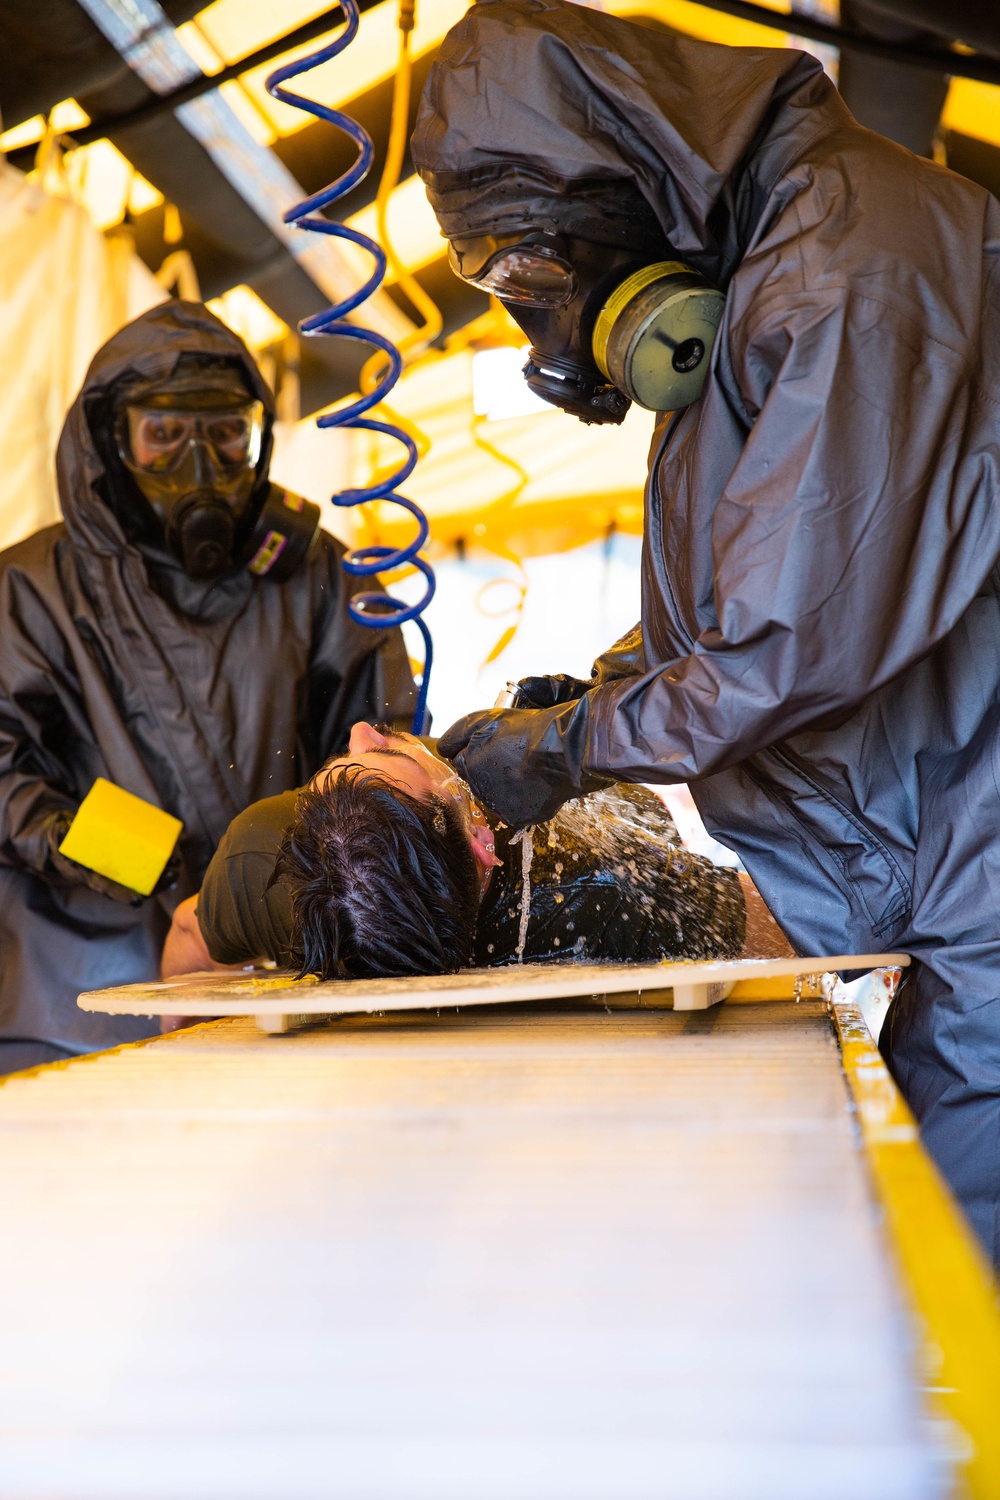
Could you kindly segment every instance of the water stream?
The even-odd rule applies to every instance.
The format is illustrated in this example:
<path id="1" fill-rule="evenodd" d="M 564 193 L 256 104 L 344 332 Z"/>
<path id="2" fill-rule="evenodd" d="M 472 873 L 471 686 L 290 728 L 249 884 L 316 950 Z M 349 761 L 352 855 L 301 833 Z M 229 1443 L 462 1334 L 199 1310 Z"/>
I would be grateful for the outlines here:
<path id="1" fill-rule="evenodd" d="M 522 882 L 519 931 L 516 958 L 517 964 L 523 964 L 530 914 L 531 888 L 530 880 L 534 849 L 534 826 L 530 826 L 513 835 L 510 840 L 511 844 L 520 843 L 522 862 L 521 868 Z"/>

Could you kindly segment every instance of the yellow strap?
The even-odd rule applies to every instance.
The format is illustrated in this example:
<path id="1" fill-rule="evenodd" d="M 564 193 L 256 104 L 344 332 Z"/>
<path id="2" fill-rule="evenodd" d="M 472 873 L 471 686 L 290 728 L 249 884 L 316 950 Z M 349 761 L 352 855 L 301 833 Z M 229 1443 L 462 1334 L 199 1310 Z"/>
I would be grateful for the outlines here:
<path id="1" fill-rule="evenodd" d="M 607 346 L 614 323 L 629 301 L 637 294 L 654 282 L 667 276 L 690 272 L 691 268 L 678 261 L 668 261 L 653 264 L 639 269 L 619 285 L 612 293 L 598 315 L 592 340 L 595 359 L 600 369 L 607 379 L 611 378 L 606 362 Z"/>

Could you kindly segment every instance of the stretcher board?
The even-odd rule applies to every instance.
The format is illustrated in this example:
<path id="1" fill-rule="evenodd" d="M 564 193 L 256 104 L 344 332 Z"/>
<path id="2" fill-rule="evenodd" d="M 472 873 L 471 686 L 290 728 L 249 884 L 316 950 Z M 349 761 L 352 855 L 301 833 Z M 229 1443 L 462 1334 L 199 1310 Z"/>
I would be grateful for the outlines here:
<path id="1" fill-rule="evenodd" d="M 551 1000 L 654 991 L 669 1003 L 664 991 L 671 991 L 674 1010 L 700 1010 L 722 1001 L 739 981 L 783 978 L 835 971 L 902 968 L 911 962 L 906 955 L 890 954 L 647 964 L 546 963 L 466 970 L 449 975 L 328 982 L 258 971 L 244 974 L 209 972 L 82 993 L 77 999 L 81 1009 L 116 1014 L 205 1016 L 214 1017 L 254 1015 L 261 1030 L 280 1032 L 336 1015 Z"/>
<path id="2" fill-rule="evenodd" d="M 824 1002 L 718 1005 L 708 1012 L 511 1005 L 350 1017 L 274 1039 L 238 1017 L 9 1078 L 0 1090 L 0 1195 L 8 1231 L 0 1287 L 0 1496 L 5 1500 L 671 1500 L 939 1500 L 952 1493 L 950 1453 L 991 1448 L 995 1428 L 995 1366 L 976 1369 L 984 1422 L 960 1431 L 923 1406 L 963 1374 L 922 1342 L 922 1319 L 907 1316 L 859 1125 L 877 1133 L 880 1153 L 901 1153 L 899 1192 L 926 1275 L 970 1344 L 989 1323 L 989 1292 L 972 1299 L 950 1247 L 939 1249 L 912 1186 L 920 1141 L 894 1110 L 894 1086 L 871 1047 L 851 1063 L 871 1101 L 858 1119 Z"/>

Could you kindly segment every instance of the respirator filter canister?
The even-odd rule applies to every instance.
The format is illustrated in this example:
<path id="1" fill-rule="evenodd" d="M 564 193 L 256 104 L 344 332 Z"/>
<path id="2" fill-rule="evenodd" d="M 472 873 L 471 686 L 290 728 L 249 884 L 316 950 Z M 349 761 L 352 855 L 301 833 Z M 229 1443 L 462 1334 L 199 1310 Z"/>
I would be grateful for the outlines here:
<path id="1" fill-rule="evenodd" d="M 595 362 L 606 378 L 638 405 L 657 412 L 677 411 L 698 400 L 708 373 L 712 351 L 725 297 L 692 268 L 675 260 L 646 265 L 625 278 L 608 297 L 596 319 L 591 340 Z"/>

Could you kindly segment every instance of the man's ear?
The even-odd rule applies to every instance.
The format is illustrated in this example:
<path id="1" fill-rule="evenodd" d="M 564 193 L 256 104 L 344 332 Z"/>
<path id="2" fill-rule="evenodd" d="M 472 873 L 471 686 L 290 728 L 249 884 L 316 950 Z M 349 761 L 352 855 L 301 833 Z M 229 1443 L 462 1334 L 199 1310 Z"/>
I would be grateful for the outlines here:
<path id="1" fill-rule="evenodd" d="M 493 830 L 486 825 L 474 823 L 470 830 L 472 852 L 478 864 L 484 869 L 488 869 L 502 866 L 502 860 L 496 855 L 494 847 L 495 837 Z"/>

